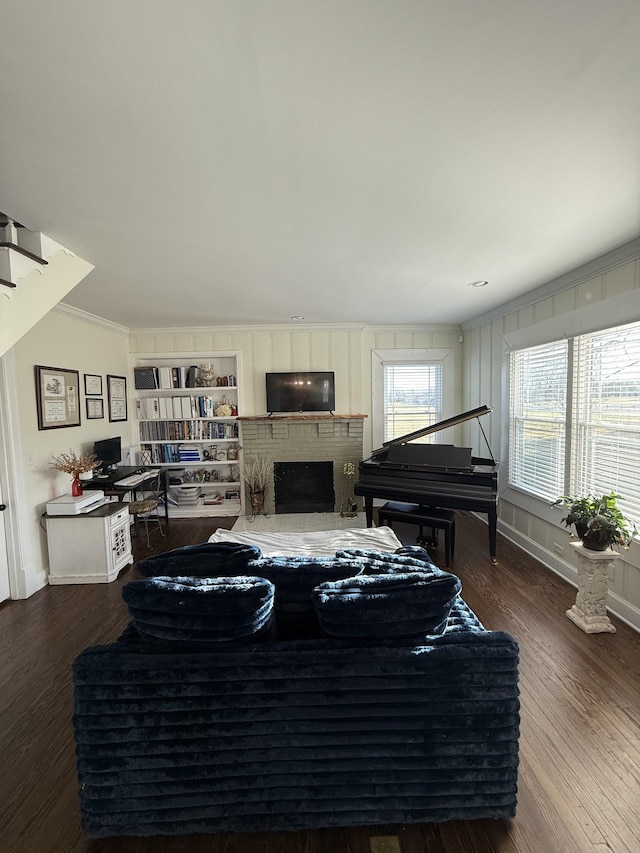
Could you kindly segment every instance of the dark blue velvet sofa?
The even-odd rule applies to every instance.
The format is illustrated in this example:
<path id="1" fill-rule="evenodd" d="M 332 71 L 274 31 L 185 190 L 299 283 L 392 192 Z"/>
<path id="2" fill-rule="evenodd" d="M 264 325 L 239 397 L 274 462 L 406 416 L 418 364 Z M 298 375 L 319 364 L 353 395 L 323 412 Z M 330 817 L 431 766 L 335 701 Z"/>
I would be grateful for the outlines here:
<path id="1" fill-rule="evenodd" d="M 485 630 L 463 600 L 456 594 L 443 632 L 419 637 L 328 637 L 281 640 L 266 632 L 262 615 L 260 642 L 207 643 L 196 650 L 155 644 L 136 627 L 140 587 L 133 623 L 116 643 L 86 649 L 74 662 L 75 702 L 74 720 L 83 827 L 89 837 L 274 830 L 513 817 L 516 806 L 519 718 L 517 643 L 507 633 Z M 265 614 L 265 592 L 253 577 L 251 589 L 260 591 L 260 614 Z"/>

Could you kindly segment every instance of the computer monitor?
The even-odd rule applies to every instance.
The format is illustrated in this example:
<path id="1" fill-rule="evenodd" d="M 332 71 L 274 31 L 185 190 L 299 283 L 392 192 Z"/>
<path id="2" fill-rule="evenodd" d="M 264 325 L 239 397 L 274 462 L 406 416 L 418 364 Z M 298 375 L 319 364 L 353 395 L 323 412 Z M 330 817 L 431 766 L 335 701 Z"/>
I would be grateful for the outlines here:
<path id="1" fill-rule="evenodd" d="M 94 453 L 100 462 L 100 471 L 105 472 L 114 468 L 121 462 L 122 456 L 121 436 L 111 438 L 94 442 Z"/>

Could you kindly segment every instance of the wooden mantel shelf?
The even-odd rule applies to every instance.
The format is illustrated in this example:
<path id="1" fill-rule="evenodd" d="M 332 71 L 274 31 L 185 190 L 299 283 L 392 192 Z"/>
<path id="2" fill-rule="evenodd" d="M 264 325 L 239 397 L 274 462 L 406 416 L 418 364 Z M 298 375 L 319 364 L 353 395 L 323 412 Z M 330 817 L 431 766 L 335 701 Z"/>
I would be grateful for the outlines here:
<path id="1" fill-rule="evenodd" d="M 365 414 L 337 414 L 333 415 L 320 413 L 321 414 L 288 414 L 271 416 L 269 415 L 245 416 L 239 416 L 237 420 L 246 421 L 267 421 L 272 422 L 296 420 L 320 420 L 324 419 L 331 420 L 337 420 L 364 419 L 369 416 Z"/>

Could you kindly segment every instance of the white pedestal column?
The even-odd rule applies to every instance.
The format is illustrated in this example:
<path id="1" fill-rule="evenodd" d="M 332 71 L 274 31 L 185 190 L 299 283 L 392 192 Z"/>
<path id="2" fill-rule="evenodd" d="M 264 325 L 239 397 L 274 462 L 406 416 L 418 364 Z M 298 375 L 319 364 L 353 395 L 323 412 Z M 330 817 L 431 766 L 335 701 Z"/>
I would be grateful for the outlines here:
<path id="1" fill-rule="evenodd" d="M 613 561 L 619 553 L 610 548 L 601 552 L 586 550 L 581 542 L 571 542 L 570 546 L 575 549 L 578 559 L 578 590 L 575 603 L 566 613 L 567 617 L 587 633 L 594 633 L 605 632 L 613 633 L 617 630 L 610 621 L 606 611 L 606 607 L 608 591 L 608 568 Z"/>

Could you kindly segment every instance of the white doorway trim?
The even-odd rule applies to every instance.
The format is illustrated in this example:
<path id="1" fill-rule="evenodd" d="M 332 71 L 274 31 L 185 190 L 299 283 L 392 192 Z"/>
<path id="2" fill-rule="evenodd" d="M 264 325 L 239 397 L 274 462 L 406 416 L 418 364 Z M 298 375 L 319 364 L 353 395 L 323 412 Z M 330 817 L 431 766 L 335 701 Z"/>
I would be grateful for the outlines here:
<path id="1" fill-rule="evenodd" d="M 6 545 L 5 522 L 4 513 L 0 511 L 0 603 L 9 598 L 11 593 L 9 578 L 8 558 Z M 1 469 L 0 472 L 0 502 L 3 502 L 3 479 Z M 0 415 L 3 410 L 0 404 Z"/>
<path id="2" fill-rule="evenodd" d="M 28 597 L 46 584 L 46 573 L 36 571 L 30 534 L 27 523 L 29 516 L 24 479 L 21 475 L 21 461 L 24 457 L 20 432 L 17 373 L 14 355 L 11 350 L 0 359 L 0 409 L 3 415 L 0 424 L 0 473 L 3 485 L 3 499 L 8 508 L 3 514 L 5 531 L 10 593 L 11 598 L 20 599 Z"/>

